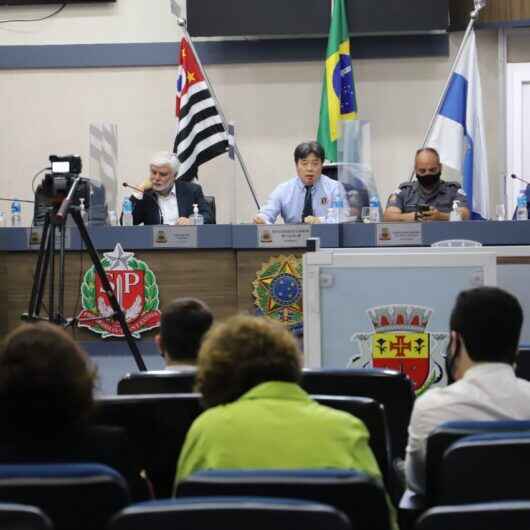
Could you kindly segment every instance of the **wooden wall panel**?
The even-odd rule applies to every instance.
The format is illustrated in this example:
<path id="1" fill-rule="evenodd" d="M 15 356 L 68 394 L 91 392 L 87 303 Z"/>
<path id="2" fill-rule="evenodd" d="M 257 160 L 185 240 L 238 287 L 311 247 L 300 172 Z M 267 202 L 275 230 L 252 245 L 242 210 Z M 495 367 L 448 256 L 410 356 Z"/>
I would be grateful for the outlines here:
<path id="1" fill-rule="evenodd" d="M 512 22 L 524 20 L 530 20 L 530 0 L 488 0 L 486 7 L 481 12 L 479 21 L 488 23 L 501 22 Z M 466 25 L 469 21 L 469 15 L 473 8 L 474 4 L 474 0 L 450 0 L 451 24 L 459 26 Z"/>
<path id="2" fill-rule="evenodd" d="M 8 320 L 7 289 L 8 285 L 7 266 L 7 252 L 0 252 L 0 340 L 6 333 L 8 329 Z"/>

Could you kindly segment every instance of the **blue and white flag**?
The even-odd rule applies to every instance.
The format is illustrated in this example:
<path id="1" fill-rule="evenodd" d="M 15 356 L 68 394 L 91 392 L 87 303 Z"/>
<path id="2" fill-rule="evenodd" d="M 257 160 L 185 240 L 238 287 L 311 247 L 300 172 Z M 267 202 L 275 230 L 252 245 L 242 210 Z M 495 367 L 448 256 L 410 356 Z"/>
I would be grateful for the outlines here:
<path id="1" fill-rule="evenodd" d="M 435 148 L 439 153 L 442 164 L 454 169 L 462 174 L 462 186 L 468 198 L 468 204 L 472 213 L 472 218 L 487 218 L 489 211 L 489 184 L 482 104 L 482 95 L 477 57 L 475 33 L 472 31 L 457 63 L 439 112 L 426 142 L 426 146 Z"/>

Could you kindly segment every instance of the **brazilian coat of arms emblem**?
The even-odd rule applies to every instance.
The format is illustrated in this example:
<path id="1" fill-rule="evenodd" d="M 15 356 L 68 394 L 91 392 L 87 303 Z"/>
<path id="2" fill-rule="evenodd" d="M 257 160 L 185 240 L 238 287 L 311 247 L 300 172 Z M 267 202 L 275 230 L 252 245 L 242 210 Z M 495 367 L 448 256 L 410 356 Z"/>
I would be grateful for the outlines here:
<path id="1" fill-rule="evenodd" d="M 131 332 L 136 338 L 140 338 L 140 333 L 158 327 L 160 323 L 159 298 L 159 291 L 155 276 L 146 263 L 134 257 L 134 253 L 124 251 L 119 242 L 112 252 L 105 253 L 101 263 L 123 311 Z M 101 334 L 102 338 L 124 336 L 119 322 L 113 318 L 113 310 L 93 265 L 85 273 L 81 287 L 82 305 L 83 309 L 78 317 L 78 326 L 87 328 L 96 333 Z"/>
<path id="2" fill-rule="evenodd" d="M 267 316 L 285 325 L 294 332 L 301 331 L 303 322 L 302 277 L 302 260 L 294 256 L 280 256 L 269 259 L 256 274 L 256 278 L 253 282 L 253 295 L 257 310 L 257 314 Z"/>
<path id="3" fill-rule="evenodd" d="M 367 314 L 373 328 L 372 332 L 358 332 L 353 335 L 350 340 L 357 343 L 360 352 L 353 355 L 349 363 L 350 367 L 368 367 L 392 369 L 406 374 L 412 380 L 417 396 L 433 385 L 447 383 L 444 359 L 449 339 L 449 333 L 426 331 L 433 312 L 430 308 L 413 305 L 387 305 L 368 309 Z"/>

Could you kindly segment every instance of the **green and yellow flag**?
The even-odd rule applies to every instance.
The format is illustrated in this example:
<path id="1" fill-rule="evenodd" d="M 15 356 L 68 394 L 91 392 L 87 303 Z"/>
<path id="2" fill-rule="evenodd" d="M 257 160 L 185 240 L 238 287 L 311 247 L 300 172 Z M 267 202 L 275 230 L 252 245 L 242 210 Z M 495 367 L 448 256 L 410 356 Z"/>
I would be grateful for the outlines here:
<path id="1" fill-rule="evenodd" d="M 341 135 L 340 122 L 357 119 L 357 107 L 350 52 L 350 42 L 344 0 L 334 0 L 327 48 L 318 133 L 317 138 L 320 144 L 324 147 L 327 160 L 337 162 L 337 140 Z"/>

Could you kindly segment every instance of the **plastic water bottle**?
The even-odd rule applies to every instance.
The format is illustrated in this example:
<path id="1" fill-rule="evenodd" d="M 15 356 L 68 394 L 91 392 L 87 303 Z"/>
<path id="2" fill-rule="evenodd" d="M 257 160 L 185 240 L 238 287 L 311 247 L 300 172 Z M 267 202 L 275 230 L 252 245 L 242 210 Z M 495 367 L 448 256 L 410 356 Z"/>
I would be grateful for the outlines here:
<path id="1" fill-rule="evenodd" d="M 199 213 L 198 206 L 197 204 L 193 204 L 193 212 L 191 216 L 190 217 L 190 221 L 191 219 L 193 225 L 200 225 L 204 224 L 204 219 L 203 215 Z"/>
<path id="2" fill-rule="evenodd" d="M 132 204 L 131 200 L 127 197 L 123 199 L 122 208 L 122 225 L 125 226 L 133 226 L 132 205 Z"/>
<path id="3" fill-rule="evenodd" d="M 79 211 L 80 215 L 85 225 L 88 223 L 88 213 L 85 206 L 85 199 L 80 197 L 79 202 L 80 200 Z"/>
<path id="4" fill-rule="evenodd" d="M 345 221 L 344 208 L 344 202 L 342 197 L 339 193 L 335 195 L 334 202 L 334 207 L 336 210 L 337 214 L 337 223 L 341 223 Z"/>
<path id="5" fill-rule="evenodd" d="M 516 219 L 519 221 L 523 221 L 528 220 L 528 214 L 526 194 L 525 191 L 521 191 L 519 195 L 517 200 L 517 204 Z"/>
<path id="6" fill-rule="evenodd" d="M 376 223 L 380 222 L 380 203 L 378 197 L 374 195 L 370 199 L 370 214 L 369 218 L 371 223 Z"/>
<path id="7" fill-rule="evenodd" d="M 20 227 L 21 225 L 21 203 L 17 200 L 15 199 L 11 204 L 11 226 L 14 227 Z"/>
<path id="8" fill-rule="evenodd" d="M 329 224 L 335 224 L 339 223 L 339 212 L 337 206 L 337 200 L 334 196 L 331 202 L 331 206 L 328 209 L 326 217 L 326 223 Z"/>
<path id="9" fill-rule="evenodd" d="M 459 205 L 458 201 L 454 200 L 453 203 L 452 209 L 449 216 L 449 221 L 454 222 L 458 221 L 462 221 L 462 217 L 460 212 L 459 209 Z"/>
<path id="10" fill-rule="evenodd" d="M 5 217 L 2 211 L 0 211 L 0 228 L 6 227 L 5 226 Z"/>
<path id="11" fill-rule="evenodd" d="M 117 216 L 116 211 L 112 210 L 109 210 L 108 215 L 108 224 L 111 226 L 117 226 L 118 224 L 118 220 Z"/>

